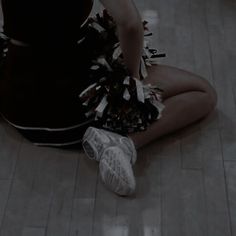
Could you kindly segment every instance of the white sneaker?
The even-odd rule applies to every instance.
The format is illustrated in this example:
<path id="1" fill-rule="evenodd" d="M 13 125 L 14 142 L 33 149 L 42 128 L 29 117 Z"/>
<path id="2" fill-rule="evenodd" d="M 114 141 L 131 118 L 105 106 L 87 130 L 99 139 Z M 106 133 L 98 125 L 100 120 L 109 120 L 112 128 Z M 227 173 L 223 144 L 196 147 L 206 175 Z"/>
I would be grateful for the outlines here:
<path id="1" fill-rule="evenodd" d="M 121 148 L 116 146 L 113 146 L 111 147 L 106 148 L 102 155 L 99 165 L 100 173 L 102 180 L 109 189 L 119 195 L 126 196 L 133 194 L 135 190 L 135 179 L 130 161 L 130 157 L 126 155 Z"/>
<path id="2" fill-rule="evenodd" d="M 132 140 L 130 138 L 126 137 L 123 136 L 116 133 L 107 131 L 102 129 L 98 129 L 93 127 L 89 127 L 86 131 L 83 137 L 83 147 L 85 152 L 89 158 L 100 162 L 101 156 L 107 147 L 110 147 L 115 146 L 120 147 L 126 156 L 130 158 L 130 161 L 133 165 L 136 161 L 137 157 L 137 153 L 134 145 Z"/>

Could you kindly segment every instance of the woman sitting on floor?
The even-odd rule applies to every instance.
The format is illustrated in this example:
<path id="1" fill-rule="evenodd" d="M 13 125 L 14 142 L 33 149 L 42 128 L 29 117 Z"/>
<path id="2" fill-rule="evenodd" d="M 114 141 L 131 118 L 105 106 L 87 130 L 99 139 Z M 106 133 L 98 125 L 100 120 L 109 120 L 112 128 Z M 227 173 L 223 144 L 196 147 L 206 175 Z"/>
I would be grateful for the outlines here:
<path id="1" fill-rule="evenodd" d="M 131 195 L 135 189 L 135 180 L 132 168 L 136 160 L 136 150 L 154 140 L 162 136 L 187 126 L 201 119 L 214 109 L 217 99 L 215 91 L 206 80 L 198 76 L 180 69 L 168 66 L 156 64 L 155 60 L 159 55 L 156 50 L 149 47 L 145 39 L 147 28 L 135 6 L 132 0 L 100 0 L 107 11 L 93 18 L 88 18 L 93 4 L 92 0 L 47 1 L 43 0 L 36 2 L 28 0 L 23 1 L 2 0 L 4 19 L 4 33 L 2 41 L 1 75 L 0 84 L 0 107 L 3 118 L 12 125 L 28 139 L 39 146 L 67 147 L 82 143 L 88 157 L 99 162 L 99 167 L 102 180 L 109 189 L 120 195 Z"/>

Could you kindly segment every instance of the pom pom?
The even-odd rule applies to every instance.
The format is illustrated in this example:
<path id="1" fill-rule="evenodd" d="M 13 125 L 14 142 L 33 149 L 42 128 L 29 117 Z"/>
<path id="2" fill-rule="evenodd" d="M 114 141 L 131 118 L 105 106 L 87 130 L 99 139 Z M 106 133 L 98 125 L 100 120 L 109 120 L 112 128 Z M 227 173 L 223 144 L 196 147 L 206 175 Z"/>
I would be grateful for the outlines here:
<path id="1" fill-rule="evenodd" d="M 135 78 L 130 75 L 125 65 L 119 41 L 117 36 L 116 25 L 111 17 L 105 9 L 102 17 L 98 14 L 93 18 L 89 18 L 87 27 L 91 30 L 95 31 L 99 40 L 100 44 L 92 61 L 89 72 L 90 79 L 95 82 L 80 93 L 79 97 L 87 110 L 86 115 L 89 118 L 93 117 L 100 123 L 103 128 L 120 133 L 125 134 L 138 131 L 145 130 L 149 124 L 161 117 L 161 113 L 164 108 L 161 99 L 162 90 L 157 87 L 149 84 L 145 84 L 143 81 L 148 75 L 146 67 L 157 63 L 156 59 L 164 55 L 158 53 L 156 49 L 149 48 L 149 44 L 148 40 L 144 40 L 143 54 L 141 59 L 140 74 L 141 80 Z M 143 25 L 145 32 L 148 31 L 147 24 L 144 20 Z M 146 33 L 145 37 L 150 36 L 152 33 Z"/>
<path id="2" fill-rule="evenodd" d="M 143 82 L 132 77 L 126 77 L 116 80 L 110 77 L 111 78 L 105 78 L 94 84 L 80 94 L 80 98 L 87 109 L 86 117 L 93 117 L 101 123 L 103 128 L 121 133 L 128 133 L 143 130 L 145 130 L 148 125 L 161 117 L 161 113 L 165 106 L 161 102 L 161 90 L 158 88 L 149 84 L 144 85 Z"/>

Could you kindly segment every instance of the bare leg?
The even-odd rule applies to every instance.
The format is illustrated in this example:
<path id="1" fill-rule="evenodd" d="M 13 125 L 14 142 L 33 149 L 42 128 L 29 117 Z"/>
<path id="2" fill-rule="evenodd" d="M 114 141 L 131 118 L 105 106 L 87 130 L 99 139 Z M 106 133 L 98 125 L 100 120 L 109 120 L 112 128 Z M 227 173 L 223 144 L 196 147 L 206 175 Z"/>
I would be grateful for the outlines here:
<path id="1" fill-rule="evenodd" d="M 163 97 L 165 107 L 161 119 L 149 126 L 146 131 L 131 134 L 130 137 L 133 141 L 136 147 L 139 148 L 160 137 L 182 128 L 206 116 L 209 112 L 213 110 L 216 104 L 217 98 L 215 91 L 207 81 L 200 77 L 191 73 L 172 67 L 161 65 L 149 67 L 148 70 L 148 77 L 145 82 L 157 85 L 164 90 Z"/>

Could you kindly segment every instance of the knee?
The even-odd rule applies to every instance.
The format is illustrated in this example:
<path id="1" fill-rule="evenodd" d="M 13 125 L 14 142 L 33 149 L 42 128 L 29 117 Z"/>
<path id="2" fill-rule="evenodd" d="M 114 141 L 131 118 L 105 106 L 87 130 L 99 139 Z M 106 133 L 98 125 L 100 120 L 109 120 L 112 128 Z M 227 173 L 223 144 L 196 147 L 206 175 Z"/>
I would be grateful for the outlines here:
<path id="1" fill-rule="evenodd" d="M 217 103 L 217 94 L 215 89 L 208 80 L 202 77 L 199 76 L 195 78 L 195 85 L 197 89 L 198 90 L 204 93 L 204 101 L 207 108 L 208 106 L 209 111 L 213 110 L 216 107 Z"/>

